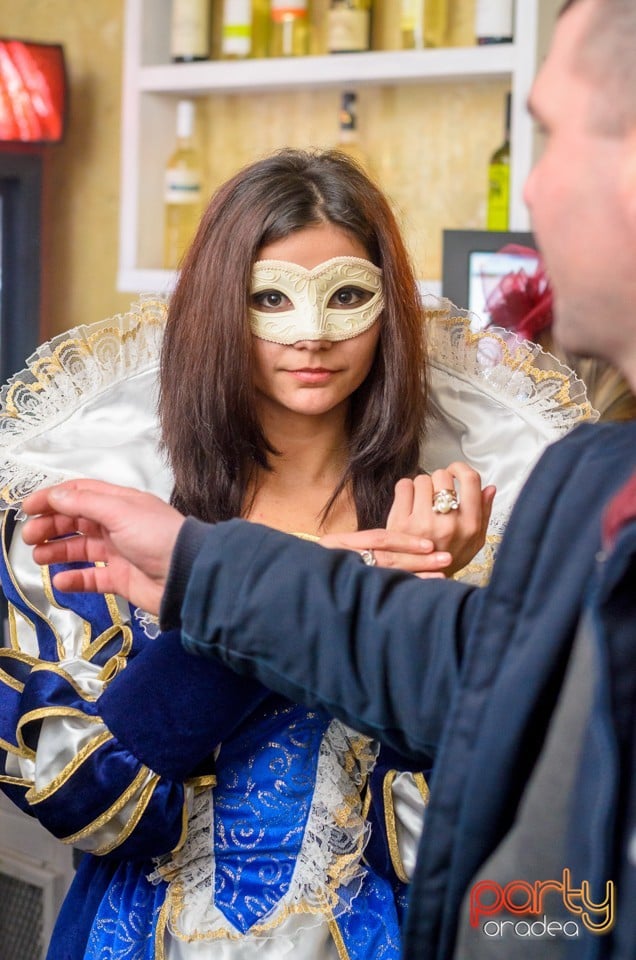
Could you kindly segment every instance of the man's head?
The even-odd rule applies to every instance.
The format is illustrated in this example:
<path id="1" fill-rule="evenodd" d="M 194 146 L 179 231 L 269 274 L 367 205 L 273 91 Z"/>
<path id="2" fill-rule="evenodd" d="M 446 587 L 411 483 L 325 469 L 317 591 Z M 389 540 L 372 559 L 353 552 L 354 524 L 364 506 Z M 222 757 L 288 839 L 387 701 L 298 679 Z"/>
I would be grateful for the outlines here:
<path id="1" fill-rule="evenodd" d="M 598 81 L 598 98 L 592 107 L 593 115 L 591 120 L 607 131 L 624 132 L 630 126 L 636 126 L 636 4 L 631 0 L 596 0 L 575 59 L 575 69 L 587 75 L 590 79 Z M 566 0 L 560 11 L 561 16 L 581 1 L 581 0 Z"/>
<path id="2" fill-rule="evenodd" d="M 525 194 L 532 216 L 533 226 L 555 289 L 555 334 L 564 347 L 577 354 L 601 356 L 620 367 L 636 389 L 636 3 L 632 0 L 567 0 L 558 19 L 551 48 L 532 89 L 529 106 L 545 136 L 545 148 L 527 182 Z"/>

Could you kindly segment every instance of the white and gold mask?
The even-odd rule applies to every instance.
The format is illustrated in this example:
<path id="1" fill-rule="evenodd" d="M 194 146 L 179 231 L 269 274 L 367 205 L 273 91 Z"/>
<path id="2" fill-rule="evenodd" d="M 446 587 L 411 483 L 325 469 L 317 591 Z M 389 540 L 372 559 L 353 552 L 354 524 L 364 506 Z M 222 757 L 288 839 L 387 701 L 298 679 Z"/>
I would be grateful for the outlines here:
<path id="1" fill-rule="evenodd" d="M 286 345 L 305 340 L 323 340 L 338 341 L 353 338 L 364 332 L 376 321 L 384 306 L 382 287 L 382 270 L 369 261 L 358 257 L 340 256 L 328 260 L 310 270 L 291 262 L 275 260 L 262 260 L 255 263 L 252 274 L 251 296 L 253 300 L 258 294 L 271 293 L 280 295 L 280 305 L 254 307 L 250 308 L 250 325 L 253 334 L 262 339 Z M 338 301 L 337 295 L 350 293 L 354 296 L 354 302 Z"/>

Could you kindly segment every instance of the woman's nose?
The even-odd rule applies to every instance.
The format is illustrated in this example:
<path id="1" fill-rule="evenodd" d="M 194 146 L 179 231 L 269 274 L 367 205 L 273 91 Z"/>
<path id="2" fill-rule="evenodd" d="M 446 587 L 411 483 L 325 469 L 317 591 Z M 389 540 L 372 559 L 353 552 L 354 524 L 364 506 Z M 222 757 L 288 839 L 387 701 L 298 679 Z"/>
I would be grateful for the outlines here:
<path id="1" fill-rule="evenodd" d="M 330 340 L 324 339 L 306 339 L 295 342 L 293 345 L 295 349 L 306 350 L 313 352 L 319 352 L 330 348 L 332 344 Z"/>

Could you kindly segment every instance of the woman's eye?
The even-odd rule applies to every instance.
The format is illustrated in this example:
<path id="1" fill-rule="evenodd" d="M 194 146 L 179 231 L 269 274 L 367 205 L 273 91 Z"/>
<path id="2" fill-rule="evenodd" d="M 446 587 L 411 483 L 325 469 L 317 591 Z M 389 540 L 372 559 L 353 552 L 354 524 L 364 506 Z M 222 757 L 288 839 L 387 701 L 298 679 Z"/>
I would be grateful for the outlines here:
<path id="1" fill-rule="evenodd" d="M 281 292 L 274 290 L 267 290 L 252 295 L 252 306 L 260 310 L 279 311 L 290 309 L 291 304 L 288 298 Z"/>
<path id="2" fill-rule="evenodd" d="M 362 305 L 370 300 L 373 294 L 369 292 L 356 287 L 349 286 L 341 288 L 332 295 L 328 306 L 338 308 L 357 307 Z"/>

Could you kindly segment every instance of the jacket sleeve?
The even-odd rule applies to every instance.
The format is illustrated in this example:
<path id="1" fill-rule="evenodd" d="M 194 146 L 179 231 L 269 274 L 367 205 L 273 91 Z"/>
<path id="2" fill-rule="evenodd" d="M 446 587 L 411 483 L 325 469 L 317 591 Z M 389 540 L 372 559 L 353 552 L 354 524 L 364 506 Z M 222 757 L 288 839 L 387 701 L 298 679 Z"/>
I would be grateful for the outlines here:
<path id="1" fill-rule="evenodd" d="M 18 536 L 9 550 L 10 534 L 5 522 L 5 548 L 0 567 L 3 588 L 9 604 L 10 645 L 0 650 L 0 786 L 17 804 L 65 842 L 99 855 L 156 857 L 180 846 L 194 787 L 213 782 L 213 750 L 269 693 L 254 680 L 239 677 L 220 663 L 191 657 L 182 648 L 178 631 L 146 635 L 133 611 L 121 599 L 56 594 L 48 570 L 31 565 Z"/>
<path id="2" fill-rule="evenodd" d="M 414 762 L 428 766 L 434 755 L 457 676 L 458 665 L 470 621 L 481 599 L 481 588 L 444 580 L 423 580 L 408 574 L 365 566 L 351 551 L 336 551 L 244 521 L 234 520 L 206 529 L 203 537 L 197 521 L 187 521 L 179 537 L 199 539 L 199 547 L 187 578 L 172 566 L 170 581 L 188 582 L 181 607 L 183 640 L 188 650 L 219 658 L 238 672 L 252 677 L 296 702 L 321 706 L 351 726 L 381 740 Z M 187 554 L 178 543 L 175 556 Z"/>

